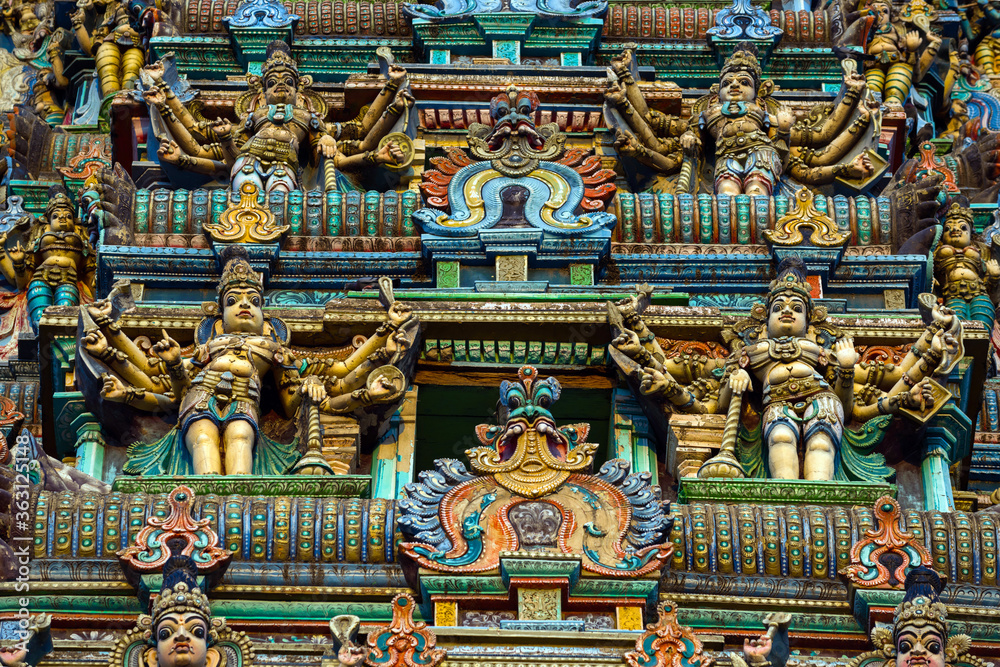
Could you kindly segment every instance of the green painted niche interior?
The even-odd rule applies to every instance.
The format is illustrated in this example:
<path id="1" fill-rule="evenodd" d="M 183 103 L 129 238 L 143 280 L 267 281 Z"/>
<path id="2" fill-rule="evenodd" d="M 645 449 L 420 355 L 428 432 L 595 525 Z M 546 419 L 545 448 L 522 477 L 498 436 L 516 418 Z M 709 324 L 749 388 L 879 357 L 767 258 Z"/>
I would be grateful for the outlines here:
<path id="1" fill-rule="evenodd" d="M 434 470 L 434 459 L 454 458 L 469 466 L 465 451 L 481 444 L 474 431 L 478 424 L 496 424 L 500 387 L 421 385 L 418 392 L 415 453 L 415 471 Z M 605 461 L 610 427 L 612 393 L 610 389 L 573 389 L 563 388 L 561 396 L 551 409 L 558 426 L 587 422 L 592 426 L 587 440 L 601 444 L 595 456 L 594 471 Z M 541 369 L 540 376 L 545 377 L 546 373 Z"/>

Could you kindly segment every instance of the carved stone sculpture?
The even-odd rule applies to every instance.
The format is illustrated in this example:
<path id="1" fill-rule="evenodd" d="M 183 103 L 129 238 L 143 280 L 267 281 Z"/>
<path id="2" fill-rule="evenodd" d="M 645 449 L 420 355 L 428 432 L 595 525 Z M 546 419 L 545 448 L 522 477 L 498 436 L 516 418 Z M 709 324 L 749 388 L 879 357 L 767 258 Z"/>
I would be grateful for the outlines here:
<path id="1" fill-rule="evenodd" d="M 133 86 L 145 61 L 145 56 L 140 35 L 132 25 L 126 3 L 121 0 L 78 0 L 76 11 L 71 14 L 71 21 L 79 44 L 86 54 L 95 58 L 98 78 L 102 95 L 107 96 Z"/>
<path id="2" fill-rule="evenodd" d="M 994 318 L 994 304 L 990 296 L 1000 280 L 1000 264 L 990 255 L 990 250 L 985 244 L 973 240 L 973 211 L 956 202 L 948 209 L 944 222 L 944 227 L 939 244 L 934 252 L 934 269 L 935 281 L 946 306 L 954 311 L 957 317 L 983 322 L 988 331 L 992 329 Z"/>

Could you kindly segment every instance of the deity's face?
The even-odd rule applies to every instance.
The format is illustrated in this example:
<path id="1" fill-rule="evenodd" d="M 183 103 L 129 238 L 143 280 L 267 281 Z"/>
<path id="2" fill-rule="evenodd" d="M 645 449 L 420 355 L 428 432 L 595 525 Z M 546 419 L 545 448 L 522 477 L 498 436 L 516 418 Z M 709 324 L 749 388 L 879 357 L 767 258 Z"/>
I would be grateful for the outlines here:
<path id="1" fill-rule="evenodd" d="M 223 315 L 223 325 L 226 333 L 262 333 L 263 326 L 262 298 L 260 292 L 250 288 L 234 288 L 226 291 L 222 299 Z"/>
<path id="2" fill-rule="evenodd" d="M 804 336 L 808 329 L 808 308 L 804 299 L 797 296 L 778 296 L 770 303 L 767 328 L 769 337 L 794 336 Z"/>
<path id="3" fill-rule="evenodd" d="M 205 667 L 207 662 L 208 636 L 208 629 L 206 621 L 202 616 L 194 613 L 167 613 L 161 619 L 157 626 L 155 634 L 156 644 L 157 667 Z"/>
<path id="4" fill-rule="evenodd" d="M 739 102 L 752 102 L 756 97 L 756 85 L 753 77 L 749 72 L 743 71 L 732 71 L 724 74 L 721 79 L 720 83 L 719 96 L 720 100 L 724 102 L 734 101 Z"/>
<path id="5" fill-rule="evenodd" d="M 870 8 L 875 14 L 877 27 L 883 27 L 889 24 L 891 19 L 891 5 L 883 2 L 876 2 L 871 5 Z"/>
<path id="6" fill-rule="evenodd" d="M 27 648 L 22 648 L 23 644 L 15 644 L 10 646 L 0 647 L 0 665 L 9 666 L 13 666 L 23 662 L 27 655 Z"/>
<path id="7" fill-rule="evenodd" d="M 937 629 L 931 626 L 916 627 L 909 625 L 903 627 L 899 632 L 896 639 L 897 655 L 897 667 L 945 667 L 945 641 Z"/>
<path id="8" fill-rule="evenodd" d="M 296 99 L 298 82 L 298 78 L 296 74 L 290 70 L 280 69 L 271 72 L 266 75 L 263 81 L 263 86 L 265 98 L 268 104 L 293 104 Z"/>
<path id="9" fill-rule="evenodd" d="M 963 248 L 971 244 L 971 229 L 970 225 L 967 221 L 960 219 L 951 219 L 945 221 L 944 230 L 942 236 L 942 241 L 954 247 Z"/>
<path id="10" fill-rule="evenodd" d="M 74 213 L 70 208 L 61 206 L 52 211 L 48 216 L 49 226 L 52 231 L 73 231 L 75 224 Z"/>

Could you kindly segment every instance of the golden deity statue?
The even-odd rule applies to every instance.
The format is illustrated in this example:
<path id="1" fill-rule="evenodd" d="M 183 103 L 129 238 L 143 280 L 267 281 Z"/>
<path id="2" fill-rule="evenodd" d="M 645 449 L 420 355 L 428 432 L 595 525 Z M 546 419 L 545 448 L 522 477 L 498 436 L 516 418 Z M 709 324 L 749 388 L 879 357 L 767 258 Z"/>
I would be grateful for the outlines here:
<path id="1" fill-rule="evenodd" d="M 401 115 L 406 113 L 413 101 L 409 93 L 400 89 L 406 75 L 404 68 L 393 65 L 388 71 L 388 81 L 361 121 L 343 124 L 325 122 L 327 106 L 322 97 L 310 89 L 312 77 L 301 76 L 285 42 L 275 41 L 269 45 L 261 76 L 248 75 L 250 90 L 236 101 L 239 123 L 236 129 L 226 121 L 198 121 L 193 112 L 184 106 L 163 80 L 164 66 L 159 62 L 142 71 L 151 84 L 143 92 L 145 100 L 159 111 L 171 135 L 162 138 L 158 154 L 161 160 L 187 170 L 230 180 L 232 189 L 237 192 L 245 182 L 252 182 L 261 192 L 302 190 L 302 167 L 325 158 L 339 171 L 359 171 L 379 165 L 399 165 L 405 157 L 401 146 L 391 140 L 381 143 Z M 333 184 L 326 182 L 326 189 L 333 189 Z"/>
<path id="2" fill-rule="evenodd" d="M 51 305 L 73 306 L 92 299 L 96 266 L 96 257 L 85 230 L 78 224 L 75 207 L 64 192 L 51 193 L 43 223 L 30 224 L 26 232 L 11 246 L 9 242 L 12 232 L 0 235 L 0 244 L 3 248 L 3 254 L 0 258 L 0 269 L 7 281 L 21 292 L 26 292 L 27 310 L 32 326 L 36 327 L 44 309 Z"/>
<path id="3" fill-rule="evenodd" d="M 836 178 L 863 179 L 873 174 L 874 168 L 866 153 L 861 153 L 845 164 L 844 158 L 857 144 L 871 124 L 876 110 L 862 102 L 865 80 L 853 71 L 845 72 L 844 85 L 846 89 L 839 103 L 821 117 L 796 123 L 795 114 L 771 96 L 775 88 L 774 81 L 764 78 L 755 53 L 749 48 L 739 48 L 723 65 L 719 84 L 712 87 L 709 95 L 697 101 L 693 110 L 702 131 L 688 130 L 679 140 L 688 153 L 701 154 L 703 140 L 711 140 L 715 144 L 714 191 L 718 194 L 771 195 L 782 174 L 786 171 L 793 178 L 805 184 L 818 185 L 832 182 Z"/>
<path id="4" fill-rule="evenodd" d="M 120 90 L 131 88 L 146 60 L 139 33 L 132 27 L 127 7 L 123 0 L 78 0 L 77 9 L 70 17 L 77 38 L 83 51 L 95 59 L 101 94 L 107 96 Z"/>
<path id="5" fill-rule="evenodd" d="M 944 227 L 940 242 L 934 253 L 934 277 L 946 306 L 951 309 L 962 319 L 981 321 L 989 331 L 993 326 L 995 306 L 990 296 L 1000 280 L 1000 265 L 995 259 L 989 258 L 990 249 L 984 244 L 973 240 L 973 215 L 971 209 L 956 202 L 951 205 L 944 220 Z"/>
<path id="6" fill-rule="evenodd" d="M 936 55 L 942 42 L 941 37 L 932 31 L 905 26 L 899 19 L 890 0 L 870 0 L 865 8 L 875 15 L 875 23 L 866 53 L 872 60 L 866 60 L 865 75 L 868 86 L 873 92 L 882 94 L 884 102 L 888 105 L 901 106 L 908 95 L 911 85 L 921 79 Z M 929 28 L 929 24 L 924 21 L 919 22 Z"/>
<path id="7" fill-rule="evenodd" d="M 64 73 L 64 53 L 73 37 L 65 30 L 55 27 L 55 6 L 52 0 L 37 3 L 15 0 L 2 10 L 3 31 L 10 35 L 14 47 L 13 54 L 21 61 L 37 69 L 37 74 L 32 90 L 32 103 L 36 112 L 48 121 L 54 123 L 60 122 L 66 111 L 65 104 L 58 99 L 58 95 L 70 84 Z"/>
<path id="8" fill-rule="evenodd" d="M 669 411 L 702 413 L 729 412 L 738 417 L 743 394 L 755 388 L 760 410 L 761 454 L 770 477 L 780 479 L 834 480 L 846 420 L 862 423 L 874 417 L 908 410 L 922 415 L 936 405 L 932 377 L 943 377 L 963 354 L 961 324 L 950 309 L 934 306 L 933 321 L 899 364 L 874 369 L 860 362 L 852 339 L 825 321 L 826 309 L 815 305 L 800 262 L 784 261 L 771 285 L 766 304 L 757 304 L 749 319 L 723 335 L 731 346 L 730 355 L 715 359 L 668 359 L 650 331 L 635 313 L 634 300 L 611 309 L 621 333 L 613 342 L 614 352 L 625 356 L 638 366 L 640 392 L 665 399 Z M 799 449 L 803 450 L 801 472 Z"/>
<path id="9" fill-rule="evenodd" d="M 180 345 L 167 334 L 146 353 L 111 320 L 111 301 L 97 302 L 88 309 L 93 322 L 80 344 L 83 350 L 106 366 L 101 393 L 103 399 L 151 412 L 178 410 L 177 425 L 157 442 L 132 444 L 124 471 L 131 474 L 283 474 L 300 458 L 294 442 L 286 445 L 270 439 L 261 431 L 261 399 L 266 390 L 265 377 L 272 374 L 280 407 L 289 419 L 294 416 L 306 397 L 323 412 L 342 414 L 377 403 L 391 402 L 402 394 L 401 373 L 391 365 L 409 344 L 401 329 L 412 321 L 411 308 L 399 302 L 391 303 L 385 323 L 344 361 L 301 359 L 289 346 L 289 332 L 284 322 L 263 313 L 263 281 L 235 246 L 228 247 L 228 259 L 218 289 L 220 315 L 207 317 L 198 328 L 193 356 L 183 359 Z"/>

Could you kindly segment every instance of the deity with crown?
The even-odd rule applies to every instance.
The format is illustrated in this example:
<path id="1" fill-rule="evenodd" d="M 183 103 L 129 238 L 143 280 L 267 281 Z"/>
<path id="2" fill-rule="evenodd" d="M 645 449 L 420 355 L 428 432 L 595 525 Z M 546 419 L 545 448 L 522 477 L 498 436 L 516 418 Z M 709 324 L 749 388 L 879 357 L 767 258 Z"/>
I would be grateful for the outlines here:
<path id="1" fill-rule="evenodd" d="M 852 338 L 826 320 L 826 308 L 814 304 L 801 260 L 785 260 L 771 284 L 766 303 L 754 306 L 751 317 L 723 333 L 731 348 L 730 356 L 693 363 L 667 359 L 655 338 L 639 317 L 633 302 L 616 306 L 621 334 L 613 342 L 613 358 L 618 354 L 626 356 L 642 370 L 622 369 L 639 374 L 642 393 L 662 398 L 667 411 L 706 413 L 723 412 L 741 404 L 743 394 L 754 390 L 755 403 L 760 409 L 761 450 L 752 455 L 753 463 L 732 461 L 733 466 L 743 466 L 737 476 L 748 476 L 751 466 L 765 467 L 772 479 L 835 480 L 837 464 L 847 421 L 863 423 L 875 417 L 909 410 L 921 415 L 936 404 L 931 377 L 943 378 L 963 355 L 961 322 L 950 309 L 934 305 L 931 322 L 901 362 L 881 369 L 875 378 L 866 364 L 861 364 Z M 800 472 L 800 449 L 803 453 Z"/>
<path id="2" fill-rule="evenodd" d="M 863 180 L 874 174 L 874 167 L 864 146 L 877 126 L 877 106 L 863 102 L 866 80 L 854 71 L 845 71 L 844 90 L 837 103 L 798 122 L 792 111 L 772 97 L 775 87 L 773 80 L 763 78 L 760 63 L 751 45 L 741 45 L 723 64 L 719 83 L 695 103 L 692 114 L 699 126 L 688 130 L 680 138 L 681 147 L 690 158 L 703 155 L 703 145 L 714 145 L 714 192 L 718 194 L 772 195 L 783 174 L 807 185 L 829 184 L 839 177 L 845 180 Z"/>
<path id="3" fill-rule="evenodd" d="M 961 319 L 970 319 L 982 322 L 988 329 L 992 329 L 994 317 L 994 304 L 990 296 L 1000 280 L 1000 263 L 989 257 L 990 249 L 983 243 L 973 239 L 973 211 L 957 202 L 952 204 L 945 216 L 941 241 L 934 253 L 934 277 L 946 306 L 952 309 Z"/>
<path id="4" fill-rule="evenodd" d="M 407 74 L 403 68 L 393 65 L 388 71 L 388 81 L 361 121 L 355 123 L 339 124 L 326 122 L 327 105 L 321 96 L 311 89 L 312 77 L 301 75 L 286 43 L 276 40 L 269 45 L 261 76 L 248 75 L 249 90 L 236 101 L 235 109 L 240 123 L 235 127 L 227 121 L 198 121 L 164 81 L 164 66 L 161 61 L 143 70 L 144 80 L 150 82 L 143 94 L 146 102 L 158 110 L 171 136 L 162 137 L 158 155 L 161 160 L 189 171 L 229 179 L 233 190 L 238 192 L 244 183 L 250 182 L 261 192 L 290 191 L 303 188 L 303 167 L 327 158 L 338 171 L 358 171 L 380 165 L 399 165 L 404 158 L 402 148 L 391 140 L 383 142 L 397 120 L 412 104 L 412 97 L 400 87 Z M 335 183 L 326 183 L 326 189 L 332 189 Z"/>
<path id="5" fill-rule="evenodd" d="M 92 299 L 96 259 L 86 231 L 80 226 L 76 214 L 76 208 L 64 191 L 51 192 L 46 209 L 44 222 L 32 222 L 29 217 L 9 232 L 0 235 L 0 246 L 3 250 L 0 256 L 0 273 L 26 298 L 26 311 L 32 327 L 36 327 L 45 308 L 51 305 L 74 306 Z M 0 304 L 13 308 L 18 305 L 0 300 Z"/>
<path id="6" fill-rule="evenodd" d="M 343 362 L 301 360 L 289 347 L 290 334 L 284 321 L 264 315 L 262 278 L 233 245 L 218 287 L 218 307 L 222 315 L 209 316 L 197 327 L 195 352 L 190 359 L 182 358 L 180 344 L 167 334 L 146 353 L 111 320 L 112 304 L 109 300 L 94 303 L 87 311 L 93 325 L 86 326 L 80 349 L 108 370 L 102 375 L 102 399 L 150 412 L 178 411 L 177 423 L 163 438 L 151 443 L 133 443 L 124 472 L 138 475 L 283 474 L 301 457 L 294 443 L 284 444 L 268 438 L 261 430 L 261 404 L 267 374 L 272 374 L 279 403 L 288 418 L 293 417 L 306 396 L 322 411 L 337 414 L 398 397 L 406 386 L 399 386 L 400 373 L 390 364 L 408 345 L 400 329 L 411 321 L 411 308 L 397 301 L 390 306 L 386 322 Z"/>

